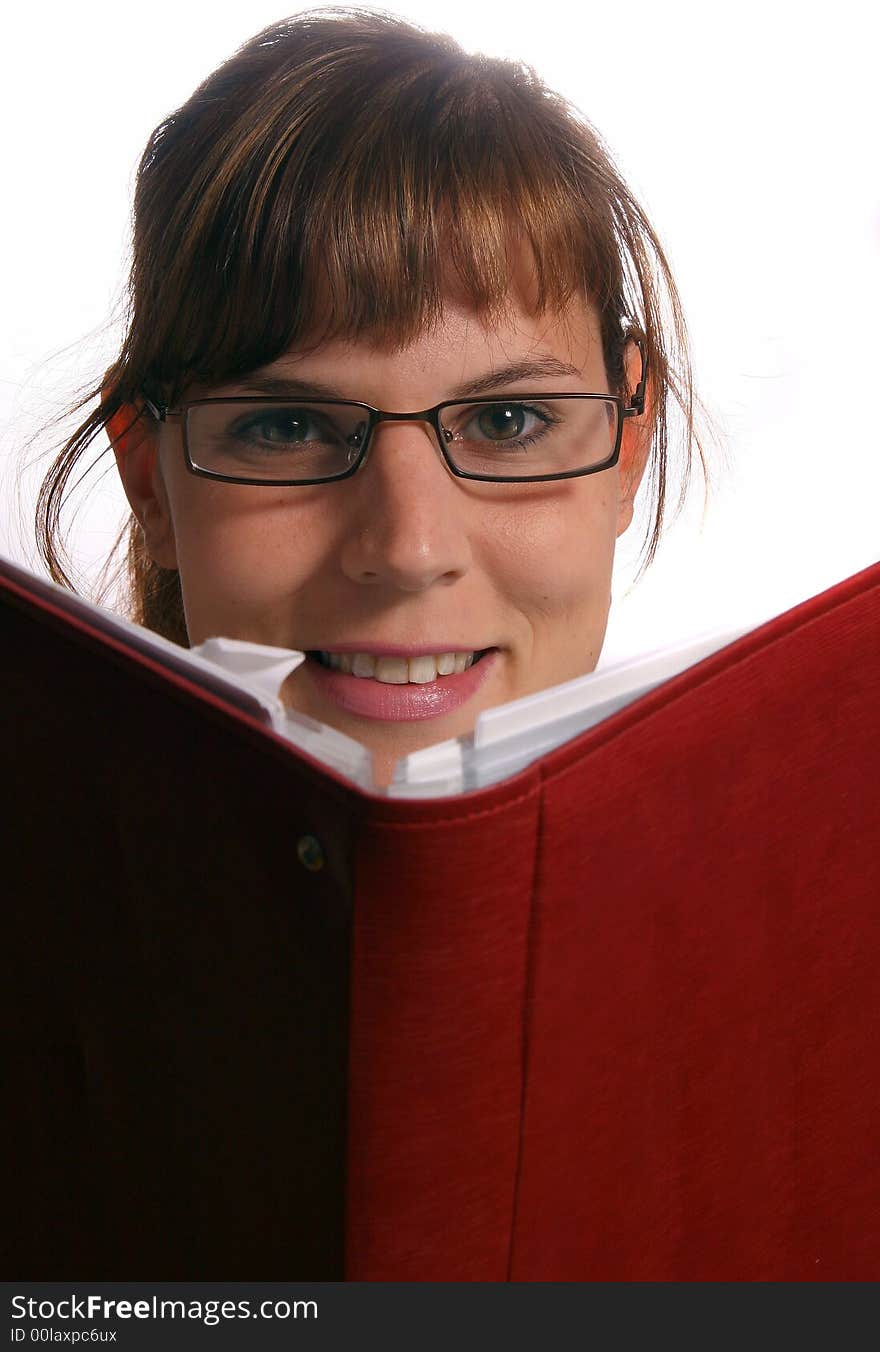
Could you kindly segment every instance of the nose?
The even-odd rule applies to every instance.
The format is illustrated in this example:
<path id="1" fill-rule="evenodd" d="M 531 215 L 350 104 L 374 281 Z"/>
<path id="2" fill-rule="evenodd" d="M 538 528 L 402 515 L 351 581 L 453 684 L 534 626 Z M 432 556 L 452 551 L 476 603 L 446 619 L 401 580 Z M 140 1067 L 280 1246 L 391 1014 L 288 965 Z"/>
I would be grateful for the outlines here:
<path id="1" fill-rule="evenodd" d="M 349 482 L 341 567 L 353 581 L 418 593 L 438 583 L 449 585 L 464 575 L 471 563 L 468 498 L 442 459 L 432 426 L 418 421 L 382 422 L 375 429 L 366 461 Z"/>

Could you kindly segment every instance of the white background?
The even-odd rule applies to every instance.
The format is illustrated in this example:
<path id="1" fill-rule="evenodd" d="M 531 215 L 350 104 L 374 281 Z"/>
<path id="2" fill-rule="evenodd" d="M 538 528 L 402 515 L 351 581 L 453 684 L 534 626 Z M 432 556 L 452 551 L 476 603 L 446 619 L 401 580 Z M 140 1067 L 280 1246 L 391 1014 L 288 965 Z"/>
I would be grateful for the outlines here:
<path id="1" fill-rule="evenodd" d="M 779 611 L 869 564 L 880 556 L 880 443 L 877 408 L 880 308 L 880 194 L 877 143 L 877 34 L 865 3 L 693 5 L 682 0 L 506 5 L 403 0 L 387 8 L 454 35 L 466 48 L 524 59 L 577 105 L 599 129 L 665 243 L 690 324 L 698 388 L 723 433 L 707 512 L 698 480 L 687 512 L 668 533 L 656 562 L 632 591 L 636 539 L 619 551 L 613 613 L 603 661 Z M 287 12 L 281 4 L 178 1 L 112 7 L 81 0 L 75 5 L 26 6 L 4 21 L 0 58 L 4 206 L 0 221 L 0 416 L 2 420 L 0 550 L 37 567 L 28 531 L 39 470 L 20 471 L 21 460 L 55 443 L 43 436 L 26 449 L 28 438 L 110 364 L 121 334 L 110 318 L 122 297 L 134 170 L 152 127 L 240 43 Z M 72 538 L 85 584 L 103 559 L 126 508 L 110 469 L 94 476 Z"/>

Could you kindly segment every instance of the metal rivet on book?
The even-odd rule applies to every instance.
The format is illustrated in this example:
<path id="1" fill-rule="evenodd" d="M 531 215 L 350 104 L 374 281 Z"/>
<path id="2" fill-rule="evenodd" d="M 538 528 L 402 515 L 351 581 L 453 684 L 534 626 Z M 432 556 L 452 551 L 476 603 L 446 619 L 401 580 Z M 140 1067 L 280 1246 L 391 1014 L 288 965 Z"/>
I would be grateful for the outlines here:
<path id="1" fill-rule="evenodd" d="M 311 871 L 318 871 L 323 868 L 325 860 L 323 849 L 319 841 L 313 835 L 304 835 L 297 840 L 297 853 L 300 863 L 307 869 Z"/>

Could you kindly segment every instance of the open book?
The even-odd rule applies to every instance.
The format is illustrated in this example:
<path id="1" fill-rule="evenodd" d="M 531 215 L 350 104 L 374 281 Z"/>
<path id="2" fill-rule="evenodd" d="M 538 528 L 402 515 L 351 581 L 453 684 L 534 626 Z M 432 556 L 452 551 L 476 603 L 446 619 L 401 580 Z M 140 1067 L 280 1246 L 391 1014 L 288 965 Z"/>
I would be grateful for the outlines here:
<path id="1" fill-rule="evenodd" d="M 473 737 L 408 757 L 387 793 L 374 790 L 364 749 L 278 707 L 279 671 L 298 654 L 228 649 L 221 665 L 151 637 L 5 563 L 0 568 L 4 784 L 4 1028 L 11 1095 L 3 1113 L 5 1271 L 17 1280 L 877 1280 L 880 1275 L 880 1068 L 880 564 L 750 631 L 583 679 L 483 715 Z"/>

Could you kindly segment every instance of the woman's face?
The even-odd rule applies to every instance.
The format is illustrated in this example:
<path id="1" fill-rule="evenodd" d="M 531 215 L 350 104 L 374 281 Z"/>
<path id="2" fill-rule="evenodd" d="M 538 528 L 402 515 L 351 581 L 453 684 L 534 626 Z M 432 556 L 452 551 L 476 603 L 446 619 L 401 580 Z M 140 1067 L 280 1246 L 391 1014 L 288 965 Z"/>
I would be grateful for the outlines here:
<path id="1" fill-rule="evenodd" d="M 225 636 L 286 648 L 370 654 L 382 649 L 437 654 L 497 649 L 464 674 L 437 675 L 435 682 L 383 683 L 372 677 L 330 672 L 310 659 L 290 675 L 281 694 L 288 705 L 352 736 L 373 751 L 377 783 L 386 784 L 398 758 L 427 745 L 470 732 L 480 711 L 588 673 L 597 663 L 607 622 L 615 538 L 628 526 L 645 456 L 645 427 L 627 419 L 619 466 L 590 476 L 554 482 L 494 484 L 455 478 L 446 467 L 429 424 L 388 421 L 377 426 L 368 459 L 351 479 L 323 485 L 278 488 L 217 483 L 192 475 L 185 466 L 178 420 L 116 448 L 127 492 L 156 562 L 179 570 L 190 642 Z M 441 323 L 402 351 L 390 352 L 363 342 L 334 341 L 307 352 L 290 351 L 260 372 L 332 388 L 336 395 L 392 411 L 423 409 L 459 395 L 464 385 L 516 364 L 524 369 L 485 388 L 487 396 L 521 391 L 604 392 L 608 389 L 596 316 L 588 306 L 575 303 L 566 315 L 538 318 L 518 305 L 502 325 L 488 329 L 465 304 L 449 300 Z M 193 389 L 186 396 L 248 394 L 246 381 Z"/>

